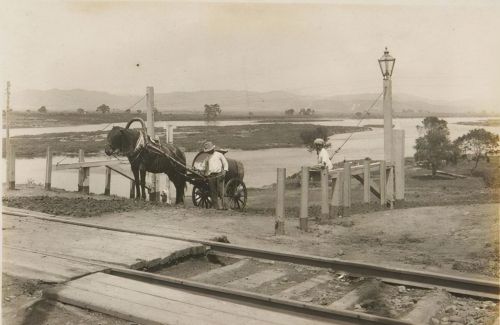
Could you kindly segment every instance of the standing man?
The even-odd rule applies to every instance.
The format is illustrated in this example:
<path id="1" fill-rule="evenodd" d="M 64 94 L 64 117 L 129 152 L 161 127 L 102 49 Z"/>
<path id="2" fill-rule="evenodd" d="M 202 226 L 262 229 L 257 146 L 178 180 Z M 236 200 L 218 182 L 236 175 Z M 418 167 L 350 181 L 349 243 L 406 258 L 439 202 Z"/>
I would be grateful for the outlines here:
<path id="1" fill-rule="evenodd" d="M 212 142 L 208 141 L 203 145 L 203 151 L 209 154 L 206 160 L 205 175 L 208 176 L 208 181 L 212 203 L 214 208 L 220 210 L 224 208 L 220 206 L 219 201 L 219 195 L 221 198 L 224 194 L 222 192 L 223 188 L 223 184 L 225 175 L 228 170 L 228 164 L 227 160 L 223 154 L 215 150 L 215 146 Z"/>
<path id="2" fill-rule="evenodd" d="M 322 138 L 318 138 L 314 140 L 314 146 L 318 156 L 318 163 L 320 167 L 324 168 L 326 167 L 328 171 L 329 170 L 333 169 L 333 165 L 330 159 L 328 152 L 325 147 L 325 142 Z"/>

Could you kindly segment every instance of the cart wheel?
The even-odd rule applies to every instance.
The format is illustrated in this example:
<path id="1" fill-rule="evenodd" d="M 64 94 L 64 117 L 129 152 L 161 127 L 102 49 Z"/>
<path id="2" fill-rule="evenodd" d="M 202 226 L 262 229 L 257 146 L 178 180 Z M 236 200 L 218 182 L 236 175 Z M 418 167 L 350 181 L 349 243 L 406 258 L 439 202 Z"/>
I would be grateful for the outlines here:
<path id="1" fill-rule="evenodd" d="M 198 207 L 207 208 L 207 209 L 212 207 L 212 201 L 210 195 L 210 193 L 207 189 L 199 187 L 197 185 L 193 186 L 192 195 L 192 200 L 194 205 Z"/>
<path id="2" fill-rule="evenodd" d="M 231 209 L 236 210 L 242 210 L 246 207 L 247 199 L 247 191 L 246 186 L 244 182 L 238 179 L 231 179 L 226 185 L 225 196 L 228 204 Z"/>

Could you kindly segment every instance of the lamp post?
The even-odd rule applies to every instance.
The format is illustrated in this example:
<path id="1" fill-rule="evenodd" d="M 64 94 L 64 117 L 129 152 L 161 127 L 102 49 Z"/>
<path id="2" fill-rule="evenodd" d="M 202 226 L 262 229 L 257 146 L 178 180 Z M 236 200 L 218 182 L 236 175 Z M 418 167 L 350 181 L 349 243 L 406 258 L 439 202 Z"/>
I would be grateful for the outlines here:
<path id="1" fill-rule="evenodd" d="M 383 56 L 378 60 L 383 77 L 383 102 L 384 124 L 384 160 L 387 162 L 394 162 L 393 151 L 393 143 L 392 120 L 392 83 L 391 78 L 395 62 L 395 58 L 390 55 L 388 50 L 386 46 Z"/>

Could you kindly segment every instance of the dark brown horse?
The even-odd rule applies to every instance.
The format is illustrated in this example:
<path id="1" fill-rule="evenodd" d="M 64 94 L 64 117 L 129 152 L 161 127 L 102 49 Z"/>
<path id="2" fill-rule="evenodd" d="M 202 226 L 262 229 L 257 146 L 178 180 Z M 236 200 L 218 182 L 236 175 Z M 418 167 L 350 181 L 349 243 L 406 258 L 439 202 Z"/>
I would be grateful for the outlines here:
<path id="1" fill-rule="evenodd" d="M 149 142 L 146 135 L 145 128 L 145 122 L 141 119 L 134 119 L 129 122 L 125 128 L 115 126 L 108 134 L 107 139 L 107 145 L 104 152 L 108 155 L 120 154 L 128 157 L 135 180 L 136 196 L 138 198 L 146 199 L 145 182 L 146 176 L 146 172 L 157 173 L 166 173 L 170 181 L 175 185 L 176 191 L 176 204 L 184 203 L 185 177 L 185 171 L 186 159 L 184 153 L 177 147 L 171 144 L 167 144 L 160 147 Z M 140 121 L 143 127 L 143 130 L 131 129 L 128 128 L 133 121 Z"/>

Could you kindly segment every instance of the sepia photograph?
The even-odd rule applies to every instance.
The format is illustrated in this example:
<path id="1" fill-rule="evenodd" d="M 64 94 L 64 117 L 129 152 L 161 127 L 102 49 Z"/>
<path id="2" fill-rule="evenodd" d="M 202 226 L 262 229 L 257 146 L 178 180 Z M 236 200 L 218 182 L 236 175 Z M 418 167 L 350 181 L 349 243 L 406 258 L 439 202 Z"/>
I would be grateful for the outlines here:
<path id="1" fill-rule="evenodd" d="M 500 277 L 500 1 L 496 0 L 207 0 L 179 1 L 1 0 L 0 13 L 0 100 L 2 112 L 1 325 L 348 325 L 499 325 Z"/>

